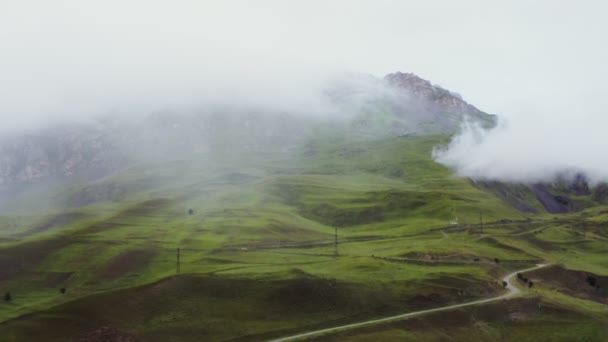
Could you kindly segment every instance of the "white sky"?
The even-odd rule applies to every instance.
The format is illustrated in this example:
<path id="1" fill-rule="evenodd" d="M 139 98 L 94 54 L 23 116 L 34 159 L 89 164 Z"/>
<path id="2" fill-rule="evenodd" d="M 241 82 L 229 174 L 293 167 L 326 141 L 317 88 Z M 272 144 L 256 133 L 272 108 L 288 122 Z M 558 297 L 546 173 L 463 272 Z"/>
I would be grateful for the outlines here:
<path id="1" fill-rule="evenodd" d="M 344 70 L 369 73 L 379 76 L 395 71 L 413 72 L 458 93 L 480 109 L 507 117 L 514 128 L 527 124 L 538 125 L 536 133 L 568 134 L 576 130 L 574 139 L 584 139 L 588 126 L 606 126 L 608 59 L 608 22 L 605 18 L 608 8 L 604 1 L 505 1 L 471 0 L 452 1 L 326 0 L 217 0 L 164 0 L 98 0 L 0 0 L 0 116 L 5 130 L 64 117 L 81 117 L 109 110 L 146 111 L 168 106 L 192 105 L 205 96 L 240 101 L 279 102 L 286 106 L 303 106 L 315 93 L 314 88 L 327 73 Z M 535 133 L 530 140 L 507 142 L 520 148 L 536 143 Z M 506 134 L 519 139 L 518 134 Z"/>
<path id="2" fill-rule="evenodd" d="M 299 69 L 338 68 L 381 75 L 394 71 L 414 72 L 459 93 L 485 111 L 506 115 L 520 106 L 531 106 L 551 98 L 574 97 L 577 102 L 601 101 L 606 89 L 603 85 L 607 72 L 608 46 L 605 42 L 608 26 L 605 16 L 608 7 L 601 1 L 466 1 L 308 0 L 304 1 L 266 0 L 249 1 L 221 0 L 126 1 L 0 0 L 0 88 L 4 94 L 0 107 L 3 116 L 16 109 L 30 107 L 40 115 L 54 103 L 60 112 L 72 91 L 90 99 L 92 92 L 117 92 L 136 97 L 139 88 L 155 87 L 165 90 L 161 83 L 181 83 L 184 93 L 196 92 L 191 86 L 207 75 L 227 74 L 230 70 L 249 73 L 262 64 L 270 78 L 287 73 L 297 65 Z M 264 71 L 250 78 L 263 77 Z"/>

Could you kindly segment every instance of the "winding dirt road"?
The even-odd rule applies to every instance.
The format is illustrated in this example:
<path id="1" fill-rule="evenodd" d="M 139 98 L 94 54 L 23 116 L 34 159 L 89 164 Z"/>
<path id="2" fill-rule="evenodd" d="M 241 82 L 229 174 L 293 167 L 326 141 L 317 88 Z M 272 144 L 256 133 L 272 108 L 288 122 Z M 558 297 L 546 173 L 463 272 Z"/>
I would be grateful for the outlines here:
<path id="1" fill-rule="evenodd" d="M 320 335 L 332 333 L 340 331 L 352 329 L 375 324 L 399 320 L 429 313 L 449 310 L 469 306 L 502 300 L 515 296 L 521 292 L 519 288 L 512 284 L 511 279 L 514 278 L 517 273 L 522 273 L 527 272 L 547 266 L 551 264 L 539 264 L 534 267 L 522 270 L 516 271 L 504 277 L 503 279 L 507 284 L 506 289 L 507 287 L 508 292 L 502 295 L 495 297 L 473 301 L 465 303 L 452 305 L 419 311 L 410 312 L 393 316 L 344 325 L 335 327 L 318 330 L 299 334 L 285 337 L 269 341 L 270 342 L 280 342 L 291 341 L 308 338 Z"/>

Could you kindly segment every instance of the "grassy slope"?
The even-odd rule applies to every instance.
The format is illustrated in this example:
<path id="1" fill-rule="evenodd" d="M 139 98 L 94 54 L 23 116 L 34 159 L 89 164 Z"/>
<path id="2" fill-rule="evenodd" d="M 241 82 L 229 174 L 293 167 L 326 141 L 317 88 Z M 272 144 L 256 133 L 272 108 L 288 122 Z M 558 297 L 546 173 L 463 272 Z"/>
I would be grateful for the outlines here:
<path id="1" fill-rule="evenodd" d="M 532 221 L 489 192 L 484 192 L 430 159 L 430 150 L 446 138 L 438 137 L 412 137 L 373 141 L 353 141 L 338 136 L 314 142 L 290 153 L 234 155 L 177 162 L 137 166 L 93 184 L 77 185 L 51 197 L 59 203 L 87 202 L 92 197 L 102 199 L 83 207 L 58 212 L 5 214 L 2 218 L 4 242 L 0 242 L 0 290 L 11 291 L 14 301 L 0 305 L 1 330 L 14 340 L 33 339 L 45 335 L 47 339 L 79 336 L 105 323 L 154 340 L 172 336 L 218 340 L 250 335 L 261 338 L 318 326 L 459 301 L 499 292 L 496 280 L 501 273 L 538 260 L 562 262 L 568 267 L 608 275 L 608 260 L 604 255 L 606 234 L 595 212 L 566 216 L 537 215 Z M 166 278 L 175 275 L 175 248 L 181 248 L 181 272 L 189 276 Z M 340 245 L 337 257 L 332 243 L 335 226 L 339 228 Z M 480 211 L 485 221 L 514 220 L 481 226 L 462 224 L 479 222 Z M 224 293 L 215 288 L 243 288 L 242 293 Z M 461 224 L 438 231 L 457 217 Z M 49 310 L 32 316 L 12 319 L 36 310 Z M 65 296 L 58 293 L 60 286 L 69 289 Z M 552 299 L 573 306 L 565 298 Z M 308 299 L 290 303 L 292 297 Z M 163 296 L 154 289 L 161 286 Z"/>

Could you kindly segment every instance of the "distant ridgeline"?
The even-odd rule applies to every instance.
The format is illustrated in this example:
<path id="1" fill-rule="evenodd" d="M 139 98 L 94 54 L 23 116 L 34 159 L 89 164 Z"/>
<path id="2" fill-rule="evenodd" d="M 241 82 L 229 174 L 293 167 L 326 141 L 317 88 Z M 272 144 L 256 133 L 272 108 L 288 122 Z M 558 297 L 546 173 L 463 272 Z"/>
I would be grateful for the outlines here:
<path id="1" fill-rule="evenodd" d="M 314 118 L 282 112 L 271 113 L 260 109 L 237 109 L 229 107 L 208 108 L 196 113 L 157 112 L 139 120 L 124 121 L 103 119 L 96 123 L 60 124 L 26 134 L 0 138 L 0 185 L 24 183 L 47 178 L 81 176 L 88 178 L 97 178 L 125 165 L 124 161 L 153 156 L 161 160 L 167 156 L 178 157 L 218 150 L 237 152 L 242 151 L 259 150 L 272 152 L 279 147 L 282 151 L 315 138 L 317 133 L 359 135 L 374 138 L 420 134 L 454 134 L 466 117 L 485 127 L 492 127 L 496 121 L 496 116 L 484 113 L 466 102 L 458 95 L 410 73 L 393 73 L 381 79 L 366 75 L 351 75 L 329 85 L 326 94 L 336 109 L 349 113 L 345 119 Z"/>
<path id="2" fill-rule="evenodd" d="M 496 125 L 497 117 L 482 111 L 463 100 L 461 96 L 410 73 L 396 72 L 380 78 L 362 74 L 349 74 L 328 85 L 324 94 L 336 113 L 336 117 L 319 115 L 310 116 L 252 108 L 246 109 L 228 106 L 207 108 L 195 113 L 158 112 L 139 119 L 103 118 L 97 122 L 61 124 L 25 134 L 0 137 L 0 194 L 6 201 L 14 191 L 25 185 L 36 187 L 38 182 L 63 180 L 88 182 L 105 177 L 116 171 L 141 163 L 160 163 L 204 157 L 250 155 L 258 151 L 259 155 L 301 154 L 301 146 L 314 146 L 315 140 L 340 137 L 374 139 L 420 135 L 451 135 L 457 132 L 465 120 L 490 130 Z M 482 181 L 471 181 L 473 185 L 502 199 L 511 206 L 525 213 L 563 213 L 579 211 L 591 206 L 608 202 L 608 185 L 602 184 L 591 189 L 583 174 L 575 179 L 532 185 Z M 86 200 L 77 203 L 88 203 L 98 198 L 115 197 L 116 189 L 105 189 L 101 192 L 91 190 Z"/>

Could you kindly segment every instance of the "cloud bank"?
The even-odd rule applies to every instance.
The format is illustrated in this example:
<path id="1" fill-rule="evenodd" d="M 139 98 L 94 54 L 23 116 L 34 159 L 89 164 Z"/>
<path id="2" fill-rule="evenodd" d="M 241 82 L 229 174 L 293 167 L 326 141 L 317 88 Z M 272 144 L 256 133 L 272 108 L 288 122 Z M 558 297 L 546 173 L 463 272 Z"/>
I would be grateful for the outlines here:
<path id="1" fill-rule="evenodd" d="M 529 183 L 538 182 L 550 182 L 560 178 L 570 178 L 578 174 L 584 174 L 593 184 L 608 181 L 608 139 L 606 139 L 606 128 L 608 124 L 608 116 L 599 108 L 581 108 L 579 113 L 572 107 L 569 115 L 564 115 L 546 108 L 538 112 L 529 112 L 525 115 L 514 115 L 507 119 L 503 118 L 497 128 L 487 131 L 469 123 L 463 125 L 462 132 L 454 137 L 448 146 L 436 148 L 433 152 L 434 160 L 455 170 L 458 175 L 478 180 L 492 180 Z M 555 113 L 550 116 L 545 113 Z"/>
<path id="2" fill-rule="evenodd" d="M 3 130 L 66 118 L 81 118 L 110 111 L 125 113 L 145 112 L 166 107 L 188 108 L 207 101 L 252 102 L 311 113 L 317 111 L 319 86 L 331 72 L 351 71 L 369 73 L 379 76 L 398 70 L 412 72 L 463 95 L 468 101 L 487 112 L 508 115 L 524 101 L 559 101 L 567 95 L 588 101 L 589 89 L 596 88 L 595 95 L 603 94 L 608 54 L 608 45 L 599 43 L 605 38 L 607 5 L 602 1 L 582 1 L 555 5 L 554 1 L 511 1 L 499 4 L 478 0 L 449 1 L 333 0 L 286 1 L 280 0 L 176 0 L 81 1 L 77 0 L 2 0 L 0 4 L 0 118 Z"/>

